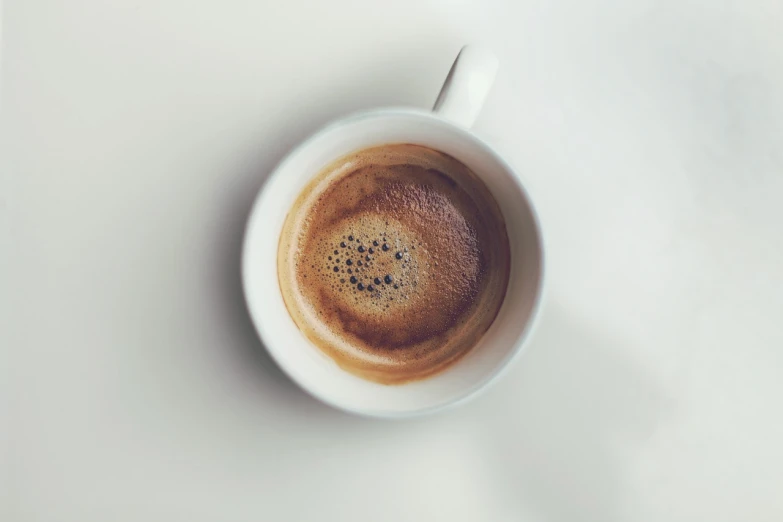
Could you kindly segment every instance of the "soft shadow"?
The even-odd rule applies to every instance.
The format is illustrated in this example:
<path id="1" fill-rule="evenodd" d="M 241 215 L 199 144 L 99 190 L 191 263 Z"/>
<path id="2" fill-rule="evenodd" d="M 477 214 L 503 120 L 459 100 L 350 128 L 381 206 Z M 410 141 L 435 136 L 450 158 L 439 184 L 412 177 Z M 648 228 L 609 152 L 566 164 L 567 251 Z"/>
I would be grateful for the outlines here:
<path id="1" fill-rule="evenodd" d="M 650 437 L 669 407 L 656 382 L 630 355 L 631 347 L 575 320 L 555 303 L 546 308 L 533 344 L 509 375 L 476 406 L 491 400 L 494 405 L 484 425 L 494 431 L 484 436 L 496 442 L 487 451 L 495 469 L 503 470 L 508 497 L 526 511 L 536 513 L 542 520 L 570 522 L 574 520 L 607 522 L 624 519 L 622 507 L 633 503 L 632 493 L 627 486 L 631 471 L 623 467 L 624 457 Z"/>

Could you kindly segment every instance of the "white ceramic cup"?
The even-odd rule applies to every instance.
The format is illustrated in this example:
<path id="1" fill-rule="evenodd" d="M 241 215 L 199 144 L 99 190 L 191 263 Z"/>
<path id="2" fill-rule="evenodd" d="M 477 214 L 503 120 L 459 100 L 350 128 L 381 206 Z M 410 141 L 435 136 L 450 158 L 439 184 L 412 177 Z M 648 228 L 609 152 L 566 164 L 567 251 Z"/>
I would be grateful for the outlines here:
<path id="1" fill-rule="evenodd" d="M 432 412 L 467 400 L 496 379 L 522 349 L 532 330 L 538 314 L 543 290 L 544 256 L 540 225 L 531 201 L 516 172 L 486 143 L 467 130 L 474 121 L 493 82 L 498 64 L 496 57 L 485 49 L 471 45 L 463 48 L 454 63 L 432 112 L 405 108 L 380 109 L 349 116 L 325 127 L 291 151 L 270 176 L 258 195 L 248 221 L 243 245 L 242 274 L 245 295 L 251 318 L 265 347 L 283 371 L 302 388 L 325 403 L 348 412 L 377 417 L 404 417 Z M 511 247 L 511 271 L 506 297 L 494 322 L 479 342 L 469 353 L 443 372 L 423 380 L 401 385 L 384 385 L 362 379 L 342 369 L 309 341 L 297 327 L 287 311 L 279 287 L 276 257 L 283 223 L 293 203 L 304 187 L 323 167 L 342 156 L 369 147 L 392 143 L 412 143 L 439 150 L 460 160 L 482 179 L 495 197 L 505 219 Z"/>

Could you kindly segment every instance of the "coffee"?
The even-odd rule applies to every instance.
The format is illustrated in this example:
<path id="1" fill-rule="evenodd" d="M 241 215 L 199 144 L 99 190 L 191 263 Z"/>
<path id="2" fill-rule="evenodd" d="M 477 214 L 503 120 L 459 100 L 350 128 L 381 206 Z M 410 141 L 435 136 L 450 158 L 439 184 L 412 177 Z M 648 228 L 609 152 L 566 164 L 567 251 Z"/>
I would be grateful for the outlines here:
<path id="1" fill-rule="evenodd" d="M 344 369 L 363 378 L 382 383 L 395 384 L 424 378 L 444 370 L 468 352 L 490 326 L 504 299 L 509 278 L 510 260 L 508 236 L 500 209 L 484 183 L 462 163 L 452 157 L 429 148 L 407 144 L 395 144 L 366 149 L 341 158 L 322 170 L 302 191 L 285 220 L 278 251 L 278 278 L 287 309 L 300 330 L 320 349 Z"/>

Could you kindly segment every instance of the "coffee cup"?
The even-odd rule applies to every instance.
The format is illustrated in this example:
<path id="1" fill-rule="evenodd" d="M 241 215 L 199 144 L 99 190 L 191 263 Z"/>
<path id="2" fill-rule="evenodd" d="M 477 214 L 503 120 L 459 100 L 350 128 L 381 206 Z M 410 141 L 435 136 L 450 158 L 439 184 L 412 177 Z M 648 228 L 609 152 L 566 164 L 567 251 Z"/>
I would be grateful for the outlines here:
<path id="1" fill-rule="evenodd" d="M 282 370 L 299 386 L 316 398 L 338 409 L 365 416 L 395 418 L 426 414 L 465 402 L 496 381 L 522 351 L 532 332 L 539 314 L 544 282 L 544 248 L 538 215 L 518 173 L 488 144 L 469 130 L 480 110 L 493 82 L 498 66 L 498 60 L 488 49 L 469 44 L 460 51 L 446 79 L 432 111 L 404 108 L 384 108 L 350 115 L 326 126 L 291 151 L 272 172 L 256 198 L 245 231 L 241 270 L 245 297 L 251 318 L 264 346 Z M 482 180 L 494 197 L 505 219 L 510 246 L 511 268 L 505 299 L 493 323 L 475 346 L 453 366 L 426 379 L 395 385 L 388 385 L 366 380 L 344 370 L 305 337 L 289 314 L 280 290 L 277 265 L 278 244 L 286 217 L 300 192 L 325 166 L 350 153 L 367 148 L 394 143 L 410 143 L 430 148 L 452 156 L 467 166 Z"/>

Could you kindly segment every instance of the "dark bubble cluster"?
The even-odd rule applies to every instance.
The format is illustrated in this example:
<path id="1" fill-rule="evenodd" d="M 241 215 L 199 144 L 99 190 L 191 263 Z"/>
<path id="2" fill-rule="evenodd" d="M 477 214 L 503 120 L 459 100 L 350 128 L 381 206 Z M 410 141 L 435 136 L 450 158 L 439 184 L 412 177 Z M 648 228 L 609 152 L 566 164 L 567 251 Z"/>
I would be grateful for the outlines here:
<path id="1" fill-rule="evenodd" d="M 358 233 L 355 232 L 341 236 L 332 236 L 324 241 L 317 250 L 324 256 L 318 264 L 317 273 L 322 277 L 329 277 L 331 288 L 337 292 L 353 292 L 358 302 L 371 297 L 382 298 L 382 302 L 408 300 L 407 289 L 417 286 L 415 281 L 409 281 L 411 259 L 403 242 L 410 242 L 385 231 L 376 229 L 375 233 L 366 231 Z M 390 307 L 386 302 L 385 307 Z"/>
<path id="2" fill-rule="evenodd" d="M 352 234 L 342 239 L 339 246 L 346 258 L 343 263 L 346 267 L 352 267 L 356 263 L 356 273 L 361 275 L 352 275 L 347 281 L 343 278 L 339 279 L 341 284 L 354 286 L 355 290 L 362 292 L 366 291 L 365 295 L 372 295 L 376 290 L 380 290 L 387 286 L 394 289 L 399 289 L 399 284 L 394 284 L 394 278 L 391 274 L 378 272 L 375 268 L 375 261 L 381 261 L 373 256 L 376 247 L 382 244 L 376 238 L 366 242 L 371 243 L 374 247 L 366 247 L 363 241 Z M 355 250 L 360 254 L 368 253 L 364 257 L 353 254 L 352 249 L 345 239 L 349 242 L 354 242 L 358 244 Z M 388 252 L 387 238 L 382 237 L 383 244 L 381 251 Z M 393 257 L 399 262 L 403 257 L 402 252 L 395 252 Z M 342 268 L 338 263 L 331 267 L 334 272 L 340 272 Z M 348 268 L 348 273 L 352 274 L 353 270 Z M 339 254 L 340 250 L 335 250 L 335 254 Z M 332 255 L 327 258 L 332 261 Z M 335 262 L 339 263 L 339 257 Z"/>

